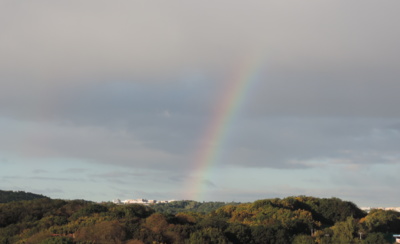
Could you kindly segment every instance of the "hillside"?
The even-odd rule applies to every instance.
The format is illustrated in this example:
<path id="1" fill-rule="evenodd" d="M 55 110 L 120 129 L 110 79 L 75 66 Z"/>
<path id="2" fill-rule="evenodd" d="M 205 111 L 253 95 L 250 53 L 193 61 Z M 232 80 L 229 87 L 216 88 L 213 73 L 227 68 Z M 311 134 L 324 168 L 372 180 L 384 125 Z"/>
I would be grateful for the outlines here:
<path id="1" fill-rule="evenodd" d="M 21 191 L 6 191 L 0 190 L 0 203 L 5 203 L 17 201 L 27 200 L 31 200 L 43 198 L 48 198 L 42 195 L 32 193 Z"/>
<path id="2" fill-rule="evenodd" d="M 135 244 L 152 243 L 205 244 L 210 243 L 232 244 L 249 243 L 255 244 L 268 243 L 274 244 L 301 243 L 306 244 L 325 243 L 393 243 L 392 233 L 400 233 L 400 213 L 391 211 L 373 210 L 368 215 L 359 209 L 355 204 L 335 198 L 329 199 L 300 196 L 281 199 L 269 199 L 259 200 L 252 203 L 225 205 L 208 213 L 191 213 L 189 209 L 198 209 L 202 206 L 214 207 L 215 203 L 209 204 L 190 201 L 183 201 L 171 206 L 171 211 L 177 213 L 171 214 L 157 212 L 157 206 L 153 207 L 135 204 L 125 205 L 117 205 L 110 203 L 99 204 L 82 200 L 67 201 L 63 200 L 54 200 L 46 198 L 0 204 L 0 244 L 13 243 L 40 243 L 44 244 L 57 243 L 69 244 L 88 243 L 116 243 Z M 169 212 L 168 207 L 163 205 L 162 212 Z"/>

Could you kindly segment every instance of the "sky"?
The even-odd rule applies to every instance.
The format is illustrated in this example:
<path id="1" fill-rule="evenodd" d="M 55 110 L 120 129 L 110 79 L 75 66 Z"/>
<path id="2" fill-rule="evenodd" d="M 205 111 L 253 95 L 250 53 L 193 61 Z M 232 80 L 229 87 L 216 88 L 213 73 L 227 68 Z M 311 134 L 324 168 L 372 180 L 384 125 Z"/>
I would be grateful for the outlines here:
<path id="1" fill-rule="evenodd" d="M 400 62 L 399 1 L 343 0 L 271 1 L 209 0 L 197 1 L 175 0 L 164 1 L 88 0 L 84 1 L 48 0 L 28 1 L 0 0 L 0 189 L 29 191 L 54 198 L 105 201 L 143 198 L 163 200 L 234 201 L 247 202 L 259 199 L 304 195 L 319 197 L 337 197 L 361 206 L 400 206 L 398 195 L 400 160 L 400 95 Z M 240 84 L 239 88 L 233 93 L 234 84 Z"/>

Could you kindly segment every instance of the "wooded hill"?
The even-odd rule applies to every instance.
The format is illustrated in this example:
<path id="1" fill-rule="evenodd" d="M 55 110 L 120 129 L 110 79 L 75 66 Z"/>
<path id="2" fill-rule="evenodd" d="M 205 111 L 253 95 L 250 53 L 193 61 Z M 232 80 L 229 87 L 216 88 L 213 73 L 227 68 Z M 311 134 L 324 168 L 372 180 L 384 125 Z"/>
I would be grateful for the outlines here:
<path id="1" fill-rule="evenodd" d="M 16 201 L 27 200 L 31 200 L 43 198 L 48 198 L 46 197 L 38 194 L 30 193 L 22 191 L 6 191 L 0 190 L 0 203 L 4 203 Z"/>
<path id="2" fill-rule="evenodd" d="M 300 196 L 281 199 L 271 199 L 259 200 L 252 203 L 234 204 L 228 204 L 206 213 L 197 213 L 189 210 L 197 208 L 185 208 L 190 205 L 199 207 L 204 204 L 191 201 L 175 202 L 168 211 L 168 204 L 162 205 L 147 206 L 134 204 L 130 205 L 116 205 L 112 203 L 99 204 L 82 200 L 54 200 L 46 198 L 0 204 L 0 243 L 33 243 L 52 244 L 59 243 L 63 244 L 82 243 L 122 243 L 128 244 L 153 243 L 204 244 L 211 243 L 247 243 L 260 244 L 270 243 L 274 244 L 301 243 L 372 243 L 393 243 L 392 233 L 400 233 L 400 213 L 392 211 L 374 210 L 367 214 L 360 210 L 355 204 L 335 198 L 325 199 L 310 197 Z"/>

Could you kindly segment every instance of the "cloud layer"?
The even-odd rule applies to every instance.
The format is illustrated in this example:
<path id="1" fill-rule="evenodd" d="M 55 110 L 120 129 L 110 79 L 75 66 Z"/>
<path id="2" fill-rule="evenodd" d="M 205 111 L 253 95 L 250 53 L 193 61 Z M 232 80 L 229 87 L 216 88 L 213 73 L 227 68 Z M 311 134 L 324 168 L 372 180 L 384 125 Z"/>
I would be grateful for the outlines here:
<path id="1" fill-rule="evenodd" d="M 202 1 L 197 3 L 177 0 L 152 2 L 110 1 L 42 1 L 33 3 L 6 1 L 0 3 L 0 148 L 0 164 L 8 169 L 0 173 L 0 180 L 6 188 L 36 190 L 45 194 L 68 198 L 83 197 L 99 200 L 132 194 L 141 194 L 145 197 L 181 197 L 184 182 L 190 182 L 195 154 L 216 107 L 245 61 L 250 59 L 255 62 L 254 78 L 240 110 L 227 127 L 228 135 L 220 153 L 220 162 L 216 163 L 215 172 L 231 172 L 208 178 L 209 200 L 252 200 L 268 196 L 306 194 L 341 196 L 365 204 L 390 204 L 397 180 L 385 176 L 385 171 L 379 170 L 372 175 L 380 182 L 375 190 L 386 189 L 381 202 L 373 202 L 367 195 L 372 183 L 361 179 L 371 176 L 370 171 L 380 167 L 392 172 L 399 168 L 400 115 L 396 105 L 400 103 L 398 94 L 400 57 L 398 25 L 400 2 L 377 3 L 373 1 L 251 1 Z M 240 177 L 246 178 L 237 195 L 231 186 Z M 66 187 L 56 179 L 68 179 L 75 181 Z M 81 192 L 75 189 L 82 180 L 88 184 Z M 261 176 L 253 185 L 251 180 L 261 171 L 268 179 Z M 270 190 L 262 190 L 269 187 L 283 190 L 279 194 Z M 319 189 L 309 182 L 319 182 Z"/>

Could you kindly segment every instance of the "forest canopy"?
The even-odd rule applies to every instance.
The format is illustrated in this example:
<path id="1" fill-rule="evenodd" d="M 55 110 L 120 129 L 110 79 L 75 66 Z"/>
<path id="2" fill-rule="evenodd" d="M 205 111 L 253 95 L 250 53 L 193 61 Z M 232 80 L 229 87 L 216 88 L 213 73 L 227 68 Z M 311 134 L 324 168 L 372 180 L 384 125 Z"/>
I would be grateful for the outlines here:
<path id="1" fill-rule="evenodd" d="M 42 198 L 48 198 L 42 195 L 32 193 L 21 191 L 6 191 L 0 190 L 0 203 L 4 203 L 16 201 L 26 200 L 30 200 Z"/>
<path id="2" fill-rule="evenodd" d="M 81 200 L 68 200 L 50 199 L 45 197 L 32 200 L 16 201 L 0 204 L 0 244 L 19 243 L 41 243 L 45 244 L 58 243 L 72 244 L 77 243 L 124 243 L 128 244 L 153 243 L 176 243 L 180 244 L 193 243 L 239 243 L 270 243 L 274 244 L 303 243 L 393 243 L 393 233 L 400 233 L 400 213 L 392 211 L 374 210 L 367 214 L 361 210 L 353 203 L 336 198 L 319 198 L 303 196 L 259 200 L 252 203 L 236 203 L 179 201 L 166 204 L 145 206 L 137 204 L 117 205 L 109 202 L 105 203 L 97 203 Z"/>

